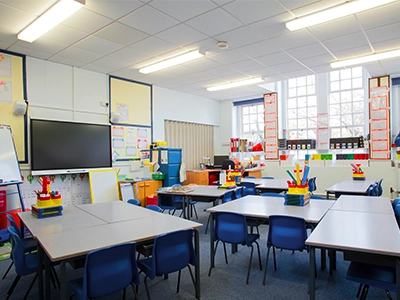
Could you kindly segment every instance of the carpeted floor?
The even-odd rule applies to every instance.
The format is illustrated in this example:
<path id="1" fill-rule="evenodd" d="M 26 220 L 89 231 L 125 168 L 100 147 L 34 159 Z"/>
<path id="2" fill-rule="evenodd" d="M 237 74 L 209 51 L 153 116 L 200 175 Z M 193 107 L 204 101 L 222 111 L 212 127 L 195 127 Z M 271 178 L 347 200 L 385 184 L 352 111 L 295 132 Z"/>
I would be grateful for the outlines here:
<path id="1" fill-rule="evenodd" d="M 230 246 L 228 253 L 228 260 L 229 264 L 225 264 L 223 252 L 223 247 L 219 247 L 216 257 L 216 267 L 212 270 L 212 274 L 208 278 L 208 270 L 210 261 L 209 252 L 209 234 L 204 234 L 205 226 L 199 230 L 200 236 L 200 248 L 201 298 L 210 300 L 219 299 L 223 300 L 240 299 L 301 299 L 308 300 L 308 252 L 277 251 L 277 271 L 273 269 L 272 253 L 270 253 L 270 263 L 268 268 L 266 285 L 262 287 L 263 271 L 259 270 L 258 261 L 256 251 L 254 253 L 249 285 L 245 285 L 246 275 L 250 252 L 250 248 L 239 246 L 239 251 L 234 254 L 230 254 Z M 327 300 L 355 299 L 358 285 L 345 279 L 348 263 L 344 261 L 341 253 L 337 253 L 337 270 L 331 275 L 328 270 L 320 270 L 319 257 L 319 251 L 317 251 L 318 278 L 316 280 L 316 298 Z M 157 277 L 153 281 L 149 281 L 150 291 L 152 299 L 194 299 L 194 289 L 187 269 L 182 272 L 181 285 L 179 294 L 176 294 L 177 274 L 170 274 L 169 279 L 165 280 L 161 277 Z M 22 299 L 33 277 L 32 275 L 21 278 L 15 290 L 10 299 Z M 15 272 L 13 268 L 6 278 L 0 281 L 0 299 L 6 299 L 7 291 L 15 277 Z M 263 225 L 260 229 L 261 237 L 259 241 L 261 252 L 261 257 L 264 270 L 266 257 L 266 240 L 268 227 Z M 196 205 L 200 223 L 206 224 L 209 215 L 202 210 L 212 204 L 199 203 Z M 371 288 L 367 299 L 386 299 L 385 294 L 383 290 Z M 139 288 L 139 299 L 147 299 L 142 276 Z M 82 270 L 74 270 L 68 267 L 68 278 L 73 278 L 82 275 Z M 0 275 L 2 277 L 11 260 L 0 261 Z M 38 288 L 36 283 L 27 299 L 38 299 Z M 101 299 L 122 299 L 122 292 Z M 52 289 L 52 299 L 59 299 L 58 290 Z M 127 299 L 134 299 L 132 289 L 128 289 Z M 396 294 L 392 294 L 394 299 Z"/>

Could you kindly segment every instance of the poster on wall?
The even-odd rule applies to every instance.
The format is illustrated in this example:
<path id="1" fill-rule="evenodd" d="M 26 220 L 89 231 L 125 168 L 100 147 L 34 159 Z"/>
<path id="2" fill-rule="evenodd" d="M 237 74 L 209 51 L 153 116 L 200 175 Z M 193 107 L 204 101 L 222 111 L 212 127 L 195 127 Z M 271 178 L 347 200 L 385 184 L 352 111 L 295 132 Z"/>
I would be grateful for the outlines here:
<path id="1" fill-rule="evenodd" d="M 274 160 L 278 159 L 278 126 L 277 103 L 277 93 L 264 94 L 264 134 L 265 138 L 264 145 L 265 159 Z"/>
<path id="2" fill-rule="evenodd" d="M 112 139 L 113 157 L 113 161 L 120 161 L 132 159 L 140 157 L 140 150 L 149 149 L 150 133 L 151 132 L 149 128 L 143 128 L 136 126 L 121 126 L 112 126 Z"/>
<path id="3" fill-rule="evenodd" d="M 2 77 L 6 77 L 11 78 L 11 70 L 12 70 L 11 66 L 12 57 L 6 54 L 2 53 L 0 53 L 0 76 Z"/>

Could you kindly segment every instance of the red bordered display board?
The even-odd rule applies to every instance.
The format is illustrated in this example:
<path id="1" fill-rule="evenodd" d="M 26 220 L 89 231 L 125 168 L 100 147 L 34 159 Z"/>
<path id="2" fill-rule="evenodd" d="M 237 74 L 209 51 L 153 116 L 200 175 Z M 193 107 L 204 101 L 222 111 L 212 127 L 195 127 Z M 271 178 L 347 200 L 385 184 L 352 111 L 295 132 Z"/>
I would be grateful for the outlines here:
<path id="1" fill-rule="evenodd" d="M 278 135 L 277 100 L 277 93 L 270 93 L 268 94 L 264 94 L 264 134 L 265 140 L 264 145 L 265 159 L 270 160 L 278 160 Z"/>
<path id="2" fill-rule="evenodd" d="M 390 127 L 389 129 L 390 121 L 390 76 L 381 76 L 383 77 L 369 78 L 369 121 L 370 143 L 370 158 L 374 160 L 386 160 L 390 159 Z"/>

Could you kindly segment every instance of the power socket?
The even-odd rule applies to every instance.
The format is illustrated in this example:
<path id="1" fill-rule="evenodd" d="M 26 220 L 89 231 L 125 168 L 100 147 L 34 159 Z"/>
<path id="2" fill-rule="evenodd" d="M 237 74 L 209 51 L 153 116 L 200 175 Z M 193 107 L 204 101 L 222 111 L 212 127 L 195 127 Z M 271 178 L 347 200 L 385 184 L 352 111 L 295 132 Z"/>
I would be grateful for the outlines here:
<path id="1" fill-rule="evenodd" d="M 104 107 L 108 107 L 108 103 L 103 101 L 102 102 L 101 100 L 100 105 Z"/>

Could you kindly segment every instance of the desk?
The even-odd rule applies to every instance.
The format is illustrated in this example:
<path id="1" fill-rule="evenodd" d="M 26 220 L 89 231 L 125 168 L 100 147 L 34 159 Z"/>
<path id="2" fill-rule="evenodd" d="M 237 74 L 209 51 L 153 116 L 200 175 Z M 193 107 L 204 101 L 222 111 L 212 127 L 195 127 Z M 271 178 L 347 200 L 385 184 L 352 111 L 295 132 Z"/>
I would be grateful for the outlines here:
<path id="1" fill-rule="evenodd" d="M 143 218 L 150 217 L 152 214 L 150 210 L 142 207 L 136 206 L 131 204 L 127 205 L 123 202 L 118 200 L 117 201 L 98 203 L 96 205 L 90 204 L 78 205 L 77 208 L 91 215 L 108 223 L 121 222 L 139 218 Z M 142 209 L 136 209 L 140 207 Z"/>
<path id="2" fill-rule="evenodd" d="M 333 205 L 330 210 L 353 211 L 357 212 L 380 213 L 389 214 L 393 215 L 393 209 L 389 198 L 387 197 L 357 196 L 341 195 Z"/>
<path id="3" fill-rule="evenodd" d="M 216 186 L 194 185 L 196 186 L 190 186 L 191 190 L 187 192 L 171 191 L 167 189 L 158 191 L 158 194 L 168 195 L 181 196 L 184 198 L 183 205 L 184 218 L 190 218 L 189 209 L 189 202 L 190 198 L 195 197 L 197 201 L 206 202 L 214 202 L 214 206 L 217 200 L 223 197 L 225 193 L 235 189 L 221 189 Z"/>
<path id="4" fill-rule="evenodd" d="M 384 213 L 373 213 L 349 211 L 330 210 L 306 240 L 306 244 L 310 246 L 309 273 L 309 291 L 311 300 L 315 300 L 315 248 L 326 248 L 345 252 L 349 251 L 364 254 L 375 255 L 374 257 L 388 258 L 392 261 L 392 265 L 396 267 L 397 299 L 400 299 L 400 234 L 397 222 L 394 217 Z M 374 262 L 374 259 L 369 260 Z"/>
<path id="5" fill-rule="evenodd" d="M 334 193 L 336 198 L 343 194 L 348 195 L 366 195 L 369 186 L 377 181 L 374 179 L 359 180 L 347 179 L 347 180 L 337 183 L 326 189 L 326 195 L 327 199 L 329 199 L 329 195 Z"/>
<path id="6" fill-rule="evenodd" d="M 133 241 L 138 242 L 154 238 L 158 235 L 178 230 L 193 228 L 195 233 L 195 249 L 197 260 L 195 271 L 196 293 L 196 297 L 200 299 L 200 282 L 199 239 L 197 228 L 203 226 L 202 224 L 148 210 L 126 203 L 120 202 L 125 209 L 135 210 L 134 219 L 108 223 L 85 211 L 75 207 L 70 210 L 75 212 L 80 211 L 87 218 L 94 220 L 93 218 L 97 219 L 99 224 L 92 226 L 88 223 L 87 226 L 80 227 L 78 226 L 74 228 L 75 218 L 69 218 L 70 214 L 65 214 L 59 217 L 49 218 L 66 224 L 62 229 L 51 232 L 45 229 L 37 230 L 36 233 L 41 232 L 34 237 L 38 240 L 39 262 L 39 266 L 43 265 L 41 259 L 43 253 L 46 253 L 45 259 L 46 277 L 45 284 L 46 298 L 50 298 L 50 285 L 48 273 L 50 262 L 62 261 L 60 268 L 61 270 L 61 287 L 60 289 L 61 299 L 66 299 L 67 294 L 66 289 L 66 271 L 65 260 L 75 258 L 86 255 L 90 251 L 117 244 Z M 104 211 L 112 207 L 116 207 L 114 202 L 91 204 L 97 208 L 90 209 L 92 212 L 97 211 L 98 215 L 104 216 Z M 43 286 L 42 267 L 39 267 L 40 289 L 40 299 L 43 299 Z M 36 219 L 36 226 L 32 224 L 35 222 L 28 222 L 24 225 L 29 229 L 41 226 L 37 224 L 47 219 Z M 30 220 L 24 216 L 20 220 Z M 143 214 L 143 218 L 138 218 L 139 214 Z M 103 208 L 98 210 L 97 206 Z M 21 215 L 30 213 L 19 213 Z"/>
<path id="7" fill-rule="evenodd" d="M 290 179 L 262 179 L 258 178 L 254 179 L 250 178 L 245 178 L 241 181 L 246 182 L 251 182 L 255 183 L 256 187 L 256 189 L 261 190 L 261 192 L 275 192 L 279 193 L 288 191 L 288 186 L 287 181 Z"/>
<path id="8" fill-rule="evenodd" d="M 313 226 L 319 223 L 329 209 L 333 204 L 335 200 L 310 200 L 309 204 L 305 206 L 298 206 L 284 205 L 284 199 L 275 197 L 251 196 L 245 196 L 245 197 L 213 207 L 207 209 L 208 212 L 213 213 L 221 211 L 228 212 L 232 212 L 244 214 L 247 217 L 252 217 L 264 219 L 268 219 L 270 215 L 286 215 L 304 218 L 307 223 Z M 213 245 L 214 241 L 214 221 L 210 222 L 211 231 L 210 234 L 210 261 L 211 267 L 214 267 L 214 249 Z"/>

